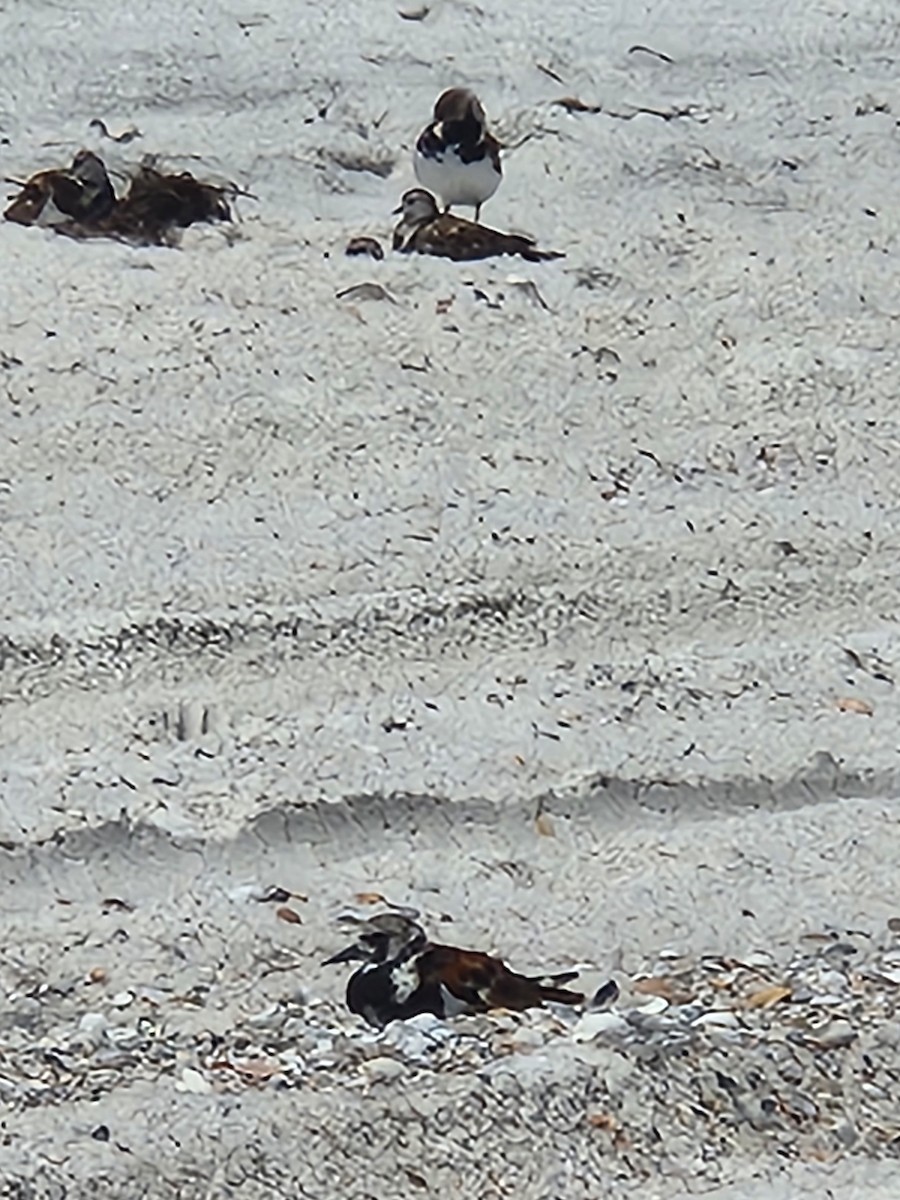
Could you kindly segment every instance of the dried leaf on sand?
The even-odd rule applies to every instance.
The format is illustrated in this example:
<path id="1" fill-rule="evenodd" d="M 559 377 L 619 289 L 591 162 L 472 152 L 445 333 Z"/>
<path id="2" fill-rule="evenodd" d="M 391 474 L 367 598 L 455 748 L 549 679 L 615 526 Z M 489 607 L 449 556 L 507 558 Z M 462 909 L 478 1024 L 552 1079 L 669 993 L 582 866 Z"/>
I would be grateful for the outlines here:
<path id="1" fill-rule="evenodd" d="M 276 911 L 276 915 L 278 919 L 284 922 L 292 924 L 298 924 L 302 923 L 302 919 L 296 911 L 287 906 L 280 906 Z"/>
<path id="2" fill-rule="evenodd" d="M 746 999 L 746 1008 L 769 1008 L 792 996 L 792 988 L 781 985 L 771 985 L 752 994 Z"/>

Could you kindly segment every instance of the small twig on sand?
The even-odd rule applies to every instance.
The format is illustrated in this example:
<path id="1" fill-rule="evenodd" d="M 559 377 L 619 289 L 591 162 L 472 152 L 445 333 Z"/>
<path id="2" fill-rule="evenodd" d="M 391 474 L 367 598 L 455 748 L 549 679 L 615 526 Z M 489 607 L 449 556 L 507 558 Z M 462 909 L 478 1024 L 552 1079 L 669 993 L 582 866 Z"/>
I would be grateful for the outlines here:
<path id="1" fill-rule="evenodd" d="M 563 78 L 560 76 L 548 66 L 537 61 L 536 65 L 537 69 L 548 76 L 556 82 L 562 85 L 564 82 Z"/>
<path id="2" fill-rule="evenodd" d="M 675 61 L 669 56 L 663 52 L 658 51 L 642 44 L 635 44 L 629 48 L 628 53 L 631 54 L 642 52 L 658 58 L 667 63 L 671 64 Z"/>

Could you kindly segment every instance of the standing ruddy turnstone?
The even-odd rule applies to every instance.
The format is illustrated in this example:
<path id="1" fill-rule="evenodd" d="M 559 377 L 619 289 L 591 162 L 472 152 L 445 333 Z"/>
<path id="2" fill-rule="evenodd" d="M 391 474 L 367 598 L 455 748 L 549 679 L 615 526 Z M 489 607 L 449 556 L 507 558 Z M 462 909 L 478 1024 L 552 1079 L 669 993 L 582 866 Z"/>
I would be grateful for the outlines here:
<path id="1" fill-rule="evenodd" d="M 361 932 L 354 943 L 326 961 L 325 965 L 360 960 L 365 964 L 352 975 L 347 985 L 346 1000 L 349 1009 L 377 1028 L 393 1020 L 402 1020 L 426 1013 L 442 1018 L 467 1013 L 483 1013 L 498 1007 L 520 1011 L 550 1002 L 574 1006 L 583 1003 L 585 996 L 559 986 L 574 979 L 578 972 L 547 976 L 522 976 L 509 969 L 500 959 L 484 953 L 431 943 L 420 925 L 400 914 L 381 914 L 361 923 Z"/>
<path id="2" fill-rule="evenodd" d="M 394 212 L 403 215 L 393 234 L 393 248 L 403 253 L 414 252 L 464 261 L 504 255 L 519 255 L 532 263 L 564 256 L 560 252 L 539 250 L 533 240 L 523 235 L 501 232 L 447 213 L 440 213 L 434 197 L 425 189 L 418 188 L 407 191 L 402 197 L 400 205 Z"/>
<path id="3" fill-rule="evenodd" d="M 447 210 L 454 205 L 473 206 L 478 221 L 482 204 L 494 194 L 501 181 L 500 143 L 487 131 L 485 112 L 477 97 L 469 89 L 453 88 L 443 92 L 435 104 L 432 121 L 417 138 L 414 154 L 414 171 L 420 183 L 440 196 Z"/>

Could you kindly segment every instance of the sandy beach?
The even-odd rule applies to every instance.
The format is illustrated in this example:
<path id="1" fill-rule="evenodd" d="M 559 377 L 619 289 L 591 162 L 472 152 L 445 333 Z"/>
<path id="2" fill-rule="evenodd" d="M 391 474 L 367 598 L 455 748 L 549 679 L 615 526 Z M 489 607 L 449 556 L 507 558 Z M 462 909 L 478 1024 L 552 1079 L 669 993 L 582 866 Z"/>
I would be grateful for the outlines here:
<path id="1" fill-rule="evenodd" d="M 213 1197 L 614 1197 L 895 1197 L 900 1065 L 899 739 L 900 436 L 896 366 L 900 31 L 890 5 L 777 3 L 395 2 L 101 5 L 12 0 L 0 6 L 0 174 L 18 180 L 90 146 L 123 171 L 145 156 L 243 188 L 234 225 L 189 228 L 176 249 L 76 240 L 0 223 L 0 861 L 5 887 L 0 913 L 0 1196 Z M 344 973 L 319 964 L 342 944 L 335 917 L 368 893 L 417 908 L 443 939 L 495 951 L 522 968 L 579 965 L 589 985 L 616 978 L 625 1017 L 647 1000 L 634 983 L 663 975 L 692 980 L 683 1023 L 675 999 L 629 1026 L 627 1045 L 579 1036 L 546 1014 L 375 1035 L 343 1009 Z M 365 234 L 389 246 L 393 207 L 413 179 L 410 150 L 440 90 L 461 83 L 476 89 L 505 148 L 505 180 L 481 219 L 566 254 L 551 263 L 345 257 L 347 240 Z M 790 1107 L 783 1057 L 814 1010 L 828 1018 L 801 1035 L 796 1085 L 816 1113 Z M 714 986 L 735 1015 L 724 1034 L 695 1023 Z M 289 890 L 294 922 L 262 899 L 271 887 Z M 787 983 L 789 996 L 754 1007 L 753 990 Z"/>

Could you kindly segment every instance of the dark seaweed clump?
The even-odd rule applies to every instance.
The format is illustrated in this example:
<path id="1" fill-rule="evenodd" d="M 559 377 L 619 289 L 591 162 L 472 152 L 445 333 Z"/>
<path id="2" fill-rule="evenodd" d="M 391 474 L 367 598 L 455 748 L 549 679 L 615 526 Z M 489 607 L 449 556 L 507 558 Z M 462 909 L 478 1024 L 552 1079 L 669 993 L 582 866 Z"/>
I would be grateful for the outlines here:
<path id="1" fill-rule="evenodd" d="M 68 168 L 52 169 L 39 172 L 20 185 L 20 190 L 3 215 L 17 224 L 51 226 L 59 232 L 77 238 L 107 237 L 140 245 L 171 245 L 178 230 L 199 222 L 227 221 L 233 218 L 227 198 L 237 193 L 237 188 L 202 182 L 188 172 L 170 173 L 160 170 L 149 159 L 142 162 L 131 177 L 126 192 L 120 197 L 116 196 L 103 161 L 91 151 L 80 150 Z"/>

